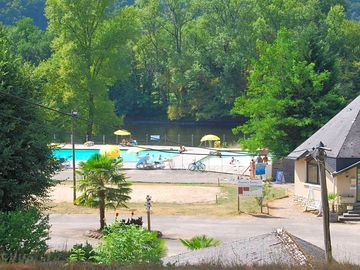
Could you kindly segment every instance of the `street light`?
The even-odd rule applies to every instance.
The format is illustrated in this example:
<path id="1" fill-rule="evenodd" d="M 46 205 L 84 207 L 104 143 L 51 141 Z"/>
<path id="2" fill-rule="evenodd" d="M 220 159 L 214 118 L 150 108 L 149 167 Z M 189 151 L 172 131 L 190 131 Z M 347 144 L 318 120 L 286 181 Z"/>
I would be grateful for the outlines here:
<path id="1" fill-rule="evenodd" d="M 72 158 L 73 176 L 73 203 L 75 206 L 76 196 L 76 179 L 75 160 L 75 120 L 78 115 L 78 113 L 74 111 L 71 112 L 72 122 L 71 134 L 72 142 Z"/>

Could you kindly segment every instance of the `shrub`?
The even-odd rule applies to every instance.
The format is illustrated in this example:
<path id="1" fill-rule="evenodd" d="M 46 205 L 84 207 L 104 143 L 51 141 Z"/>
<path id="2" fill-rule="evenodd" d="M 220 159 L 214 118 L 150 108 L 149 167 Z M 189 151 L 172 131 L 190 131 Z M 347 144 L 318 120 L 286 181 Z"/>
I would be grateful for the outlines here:
<path id="1" fill-rule="evenodd" d="M 95 249 L 96 254 L 95 258 L 99 263 L 110 264 L 116 263 L 123 265 L 127 265 L 139 263 L 147 263 L 151 262 L 155 263 L 160 262 L 161 256 L 165 254 L 164 241 L 157 238 L 157 233 L 148 231 L 142 227 L 134 225 L 125 225 L 121 222 L 116 221 L 111 225 L 106 227 L 103 231 L 102 243 Z"/>
<path id="2" fill-rule="evenodd" d="M 65 262 L 68 258 L 70 255 L 70 251 L 66 250 L 52 250 L 54 251 L 47 252 L 45 257 L 44 260 L 46 262 Z"/>
<path id="3" fill-rule="evenodd" d="M 92 246 L 92 245 L 87 242 L 85 243 L 87 244 L 78 244 L 74 245 L 72 249 L 70 250 L 70 254 L 68 258 L 68 261 L 72 263 L 75 262 L 93 262 L 95 261 L 94 257 L 96 253 L 95 252 Z"/>
<path id="4" fill-rule="evenodd" d="M 200 249 L 213 246 L 216 246 L 220 244 L 220 241 L 216 239 L 209 237 L 205 235 L 199 235 L 201 236 L 196 236 L 192 238 L 189 240 L 180 239 L 181 243 L 189 249 L 192 250 Z"/>
<path id="5" fill-rule="evenodd" d="M 0 212 L 0 253 L 2 261 L 8 262 L 31 261 L 43 259 L 48 248 L 46 242 L 49 238 L 49 231 L 48 216 L 42 214 L 37 208 L 30 208 L 26 210 L 18 210 L 10 212 Z"/>

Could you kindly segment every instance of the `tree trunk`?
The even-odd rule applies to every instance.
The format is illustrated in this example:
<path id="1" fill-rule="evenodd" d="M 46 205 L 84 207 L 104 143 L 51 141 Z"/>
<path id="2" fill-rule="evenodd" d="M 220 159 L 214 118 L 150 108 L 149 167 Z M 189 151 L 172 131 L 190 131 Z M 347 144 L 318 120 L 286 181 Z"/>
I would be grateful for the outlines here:
<path id="1" fill-rule="evenodd" d="M 105 220 L 105 195 L 103 191 L 100 191 L 99 194 L 99 204 L 100 220 L 100 230 L 102 231 L 106 225 Z"/>
<path id="2" fill-rule="evenodd" d="M 89 111 L 88 115 L 87 132 L 88 140 L 92 140 L 92 135 L 94 120 L 95 109 L 94 100 L 94 96 L 91 89 L 89 89 L 89 94 L 88 105 Z"/>

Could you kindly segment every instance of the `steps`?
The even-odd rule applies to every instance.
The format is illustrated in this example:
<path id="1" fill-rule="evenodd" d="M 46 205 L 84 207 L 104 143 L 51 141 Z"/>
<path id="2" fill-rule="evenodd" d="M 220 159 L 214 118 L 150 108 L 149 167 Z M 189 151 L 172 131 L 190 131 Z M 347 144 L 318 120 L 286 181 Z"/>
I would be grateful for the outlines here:
<path id="1" fill-rule="evenodd" d="M 339 219 L 340 222 L 349 221 L 360 221 L 360 203 L 354 203 L 353 208 L 353 209 L 348 211 L 348 212 L 343 214 L 343 216 L 340 216 Z"/>

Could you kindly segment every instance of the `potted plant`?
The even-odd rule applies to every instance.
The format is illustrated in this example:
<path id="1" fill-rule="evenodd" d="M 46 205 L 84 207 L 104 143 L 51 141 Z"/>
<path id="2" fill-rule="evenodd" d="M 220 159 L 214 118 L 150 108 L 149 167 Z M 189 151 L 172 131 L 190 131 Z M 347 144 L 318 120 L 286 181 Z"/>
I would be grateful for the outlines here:
<path id="1" fill-rule="evenodd" d="M 329 214 L 329 216 L 330 222 L 338 222 L 338 214 L 335 210 L 335 203 L 338 197 L 338 194 L 336 193 L 330 192 L 328 195 L 328 201 L 331 205 L 331 210 Z"/>

